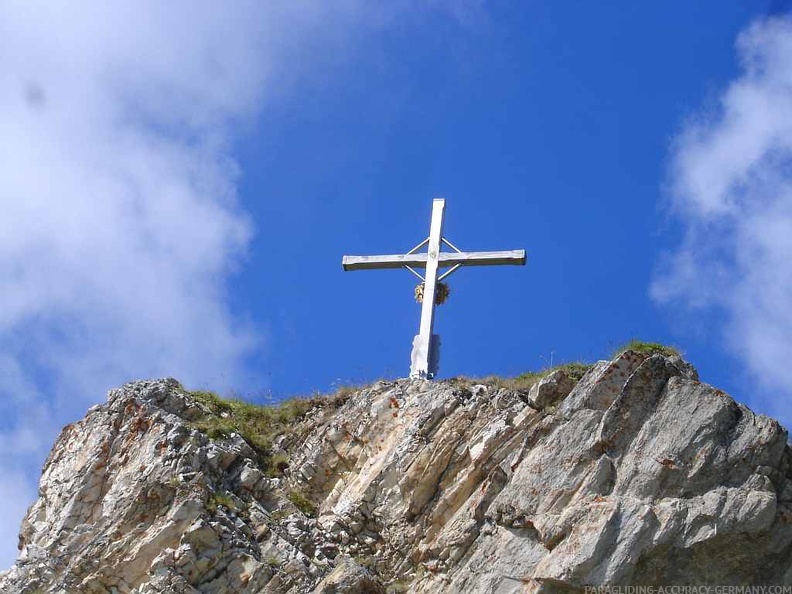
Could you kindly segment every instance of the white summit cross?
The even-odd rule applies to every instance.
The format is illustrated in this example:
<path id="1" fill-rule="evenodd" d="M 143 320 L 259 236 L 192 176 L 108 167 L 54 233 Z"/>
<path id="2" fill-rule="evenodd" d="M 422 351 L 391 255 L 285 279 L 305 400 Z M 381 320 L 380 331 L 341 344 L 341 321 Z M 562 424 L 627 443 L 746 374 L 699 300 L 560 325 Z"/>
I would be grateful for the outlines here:
<path id="1" fill-rule="evenodd" d="M 343 256 L 342 264 L 344 271 L 371 269 L 405 268 L 422 280 L 424 284 L 419 334 L 413 340 L 410 377 L 431 379 L 436 374 L 439 360 L 439 336 L 433 334 L 436 288 L 438 283 L 463 266 L 504 265 L 524 265 L 526 261 L 525 250 L 477 252 L 462 252 L 442 236 L 443 216 L 445 200 L 441 198 L 433 199 L 433 205 L 429 237 L 405 254 L 365 256 Z M 441 252 L 442 243 L 448 246 L 454 252 Z M 425 268 L 425 277 L 418 273 L 414 268 Z M 450 268 L 448 270 L 438 277 L 438 268 Z M 417 252 L 428 244 L 427 254 Z"/>

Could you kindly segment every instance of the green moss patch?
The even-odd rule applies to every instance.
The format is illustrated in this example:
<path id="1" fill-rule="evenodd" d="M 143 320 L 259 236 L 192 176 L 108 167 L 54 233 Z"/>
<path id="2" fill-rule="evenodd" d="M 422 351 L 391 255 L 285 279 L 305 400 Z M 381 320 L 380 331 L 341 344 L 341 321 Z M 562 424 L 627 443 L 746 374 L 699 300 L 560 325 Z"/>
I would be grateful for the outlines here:
<path id="1" fill-rule="evenodd" d="M 317 509 L 316 505 L 302 492 L 296 489 L 292 489 L 288 495 L 289 500 L 303 513 L 307 516 L 312 517 L 316 515 Z"/>
<path id="2" fill-rule="evenodd" d="M 285 467 L 284 455 L 273 455 L 272 448 L 273 441 L 279 436 L 293 428 L 312 407 L 329 403 L 336 404 L 331 398 L 292 399 L 273 406 L 257 405 L 237 399 L 224 399 L 213 392 L 203 391 L 189 392 L 196 400 L 205 405 L 210 412 L 191 424 L 212 439 L 227 439 L 234 433 L 239 434 L 254 450 L 258 455 L 262 469 L 272 476 L 280 475 Z"/>
<path id="3" fill-rule="evenodd" d="M 626 351 L 633 351 L 649 355 L 656 354 L 660 354 L 664 356 L 681 356 L 680 351 L 674 347 L 661 344 L 661 343 L 641 341 L 637 339 L 633 339 L 616 350 L 613 355 L 615 357 Z"/>
<path id="4" fill-rule="evenodd" d="M 243 511 L 243 508 L 239 505 L 237 501 L 230 493 L 224 492 L 215 492 L 210 494 L 206 504 L 206 508 L 210 513 L 214 514 L 219 507 L 223 507 L 231 512 L 236 513 Z"/>

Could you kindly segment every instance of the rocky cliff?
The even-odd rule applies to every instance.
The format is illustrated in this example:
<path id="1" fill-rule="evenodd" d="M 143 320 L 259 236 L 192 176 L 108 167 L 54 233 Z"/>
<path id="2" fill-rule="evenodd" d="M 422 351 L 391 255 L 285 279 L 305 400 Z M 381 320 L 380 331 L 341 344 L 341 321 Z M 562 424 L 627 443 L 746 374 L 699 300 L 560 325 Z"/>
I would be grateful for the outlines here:
<path id="1" fill-rule="evenodd" d="M 136 382 L 110 392 L 107 403 L 91 409 L 83 420 L 62 430 L 42 473 L 40 495 L 22 523 L 18 563 L 0 577 L 0 593 L 192 593 L 577 592 L 596 585 L 792 585 L 792 457 L 785 430 L 773 419 L 756 415 L 719 390 L 698 381 L 696 370 L 679 358 L 626 351 L 611 361 L 599 361 L 579 380 L 558 369 L 524 390 L 458 380 L 379 382 L 366 389 L 315 401 L 282 418 L 281 429 L 266 437 L 233 432 L 234 422 L 256 419 L 252 407 L 230 406 L 206 395 L 187 392 L 174 380 Z"/>

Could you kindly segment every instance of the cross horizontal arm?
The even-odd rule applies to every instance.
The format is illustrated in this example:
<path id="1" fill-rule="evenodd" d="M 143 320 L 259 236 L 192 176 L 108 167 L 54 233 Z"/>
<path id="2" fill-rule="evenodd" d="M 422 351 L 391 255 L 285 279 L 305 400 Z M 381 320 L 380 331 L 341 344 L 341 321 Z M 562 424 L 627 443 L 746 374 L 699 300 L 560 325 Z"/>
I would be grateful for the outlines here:
<path id="1" fill-rule="evenodd" d="M 457 265 L 470 266 L 499 265 L 524 265 L 526 261 L 525 250 L 512 250 L 510 251 L 469 252 L 450 253 L 440 252 L 439 257 L 438 267 L 449 267 Z M 415 254 L 377 255 L 371 256 L 344 256 L 342 262 L 343 270 L 348 271 L 355 270 L 400 268 L 405 266 L 418 267 L 425 267 L 428 257 L 426 253 L 419 253 Z"/>

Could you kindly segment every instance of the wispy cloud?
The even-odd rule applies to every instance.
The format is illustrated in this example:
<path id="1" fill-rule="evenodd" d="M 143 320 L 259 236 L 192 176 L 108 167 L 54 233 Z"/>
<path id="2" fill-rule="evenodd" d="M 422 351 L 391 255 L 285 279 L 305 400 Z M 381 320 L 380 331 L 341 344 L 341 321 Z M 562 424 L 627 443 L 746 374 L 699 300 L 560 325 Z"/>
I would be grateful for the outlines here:
<path id="1" fill-rule="evenodd" d="M 0 5 L 0 260 L 0 457 L 1 491 L 19 505 L 2 518 L 0 566 L 10 565 L 23 508 L 35 494 L 36 473 L 61 425 L 79 414 L 110 386 L 135 377 L 174 375 L 194 383 L 234 382 L 246 374 L 244 359 L 261 334 L 237 320 L 228 307 L 225 294 L 228 277 L 243 256 L 254 227 L 236 202 L 236 167 L 228 153 L 228 128 L 233 119 L 250 118 L 264 90 L 271 52 L 260 43 L 266 28 L 285 24 L 252 18 L 252 5 L 219 12 L 202 3 L 96 3 L 79 7 L 65 2 L 42 4 L 11 1 Z"/>
<path id="2" fill-rule="evenodd" d="M 792 379 L 792 249 L 792 63 L 792 18 L 788 15 L 759 20 L 743 31 L 736 44 L 742 73 L 729 85 L 714 108 L 700 113 L 686 123 L 673 148 L 670 182 L 672 206 L 686 233 L 680 246 L 664 263 L 651 291 L 656 299 L 667 304 L 681 303 L 700 311 L 718 311 L 722 320 L 718 331 L 758 384 L 753 403 L 792 426 Z"/>

